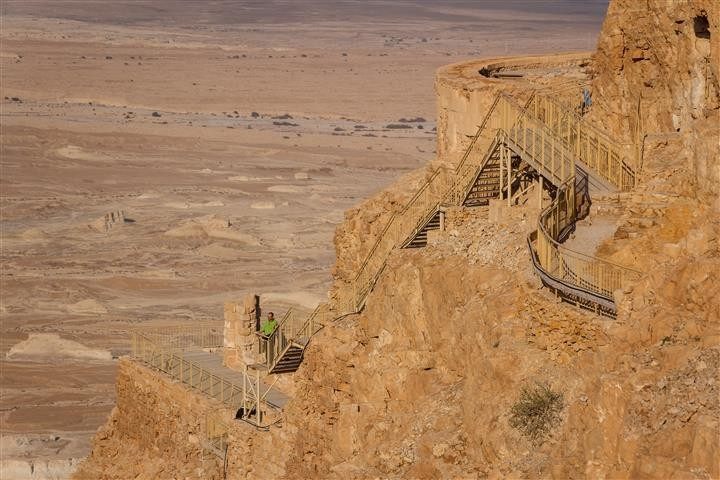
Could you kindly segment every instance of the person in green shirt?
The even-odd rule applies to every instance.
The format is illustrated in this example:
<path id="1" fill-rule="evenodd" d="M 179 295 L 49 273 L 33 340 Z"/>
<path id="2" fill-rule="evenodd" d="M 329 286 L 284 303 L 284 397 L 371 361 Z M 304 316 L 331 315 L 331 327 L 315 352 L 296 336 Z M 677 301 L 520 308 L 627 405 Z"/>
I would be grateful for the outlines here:
<path id="1" fill-rule="evenodd" d="M 261 333 L 266 336 L 270 336 L 274 331 L 277 327 L 277 323 L 274 317 L 274 312 L 269 312 L 267 320 L 261 327 Z"/>
<path id="2" fill-rule="evenodd" d="M 261 326 L 260 332 L 266 340 L 265 350 L 266 356 L 266 363 L 269 368 L 274 358 L 275 353 L 274 351 L 275 341 L 275 337 L 271 335 L 273 334 L 277 327 L 277 323 L 274 317 L 274 313 L 270 312 L 268 315 L 267 321 L 263 324 Z"/>

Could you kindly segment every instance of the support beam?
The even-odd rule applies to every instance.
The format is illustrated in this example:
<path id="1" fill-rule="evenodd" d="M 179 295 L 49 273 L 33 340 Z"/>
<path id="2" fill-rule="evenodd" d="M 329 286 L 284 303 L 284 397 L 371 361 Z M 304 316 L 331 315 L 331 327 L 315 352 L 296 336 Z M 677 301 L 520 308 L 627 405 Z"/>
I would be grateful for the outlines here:
<path id="1" fill-rule="evenodd" d="M 500 144 L 499 149 L 499 162 L 500 166 L 499 189 L 499 199 L 502 200 L 502 191 L 504 183 L 504 146 Z"/>
<path id="2" fill-rule="evenodd" d="M 505 148 L 505 155 L 507 163 L 507 174 L 508 172 L 507 179 L 508 179 L 507 186 L 507 192 L 508 206 L 511 206 L 512 192 L 511 188 L 512 184 L 512 158 L 509 149 Z"/>

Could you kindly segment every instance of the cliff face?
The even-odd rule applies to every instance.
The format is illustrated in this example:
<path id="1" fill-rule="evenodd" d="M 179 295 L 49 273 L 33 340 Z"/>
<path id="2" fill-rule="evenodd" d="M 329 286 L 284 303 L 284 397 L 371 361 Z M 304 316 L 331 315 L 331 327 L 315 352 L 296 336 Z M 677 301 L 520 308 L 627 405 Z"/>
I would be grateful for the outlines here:
<path id="1" fill-rule="evenodd" d="M 328 328 L 312 347 L 298 376 L 299 393 L 286 418 L 302 434 L 293 444 L 287 467 L 288 478 L 328 477 L 333 478 L 438 478 L 486 476 L 533 478 L 716 478 L 720 473 L 715 459 L 720 453 L 718 438 L 719 392 L 715 374 L 720 365 L 717 331 L 720 316 L 719 287 L 710 274 L 720 266 L 717 249 L 701 249 L 680 259 L 661 255 L 652 275 L 628 293 L 621 317 L 613 323 L 559 304 L 536 289 L 526 262 L 510 263 L 511 255 L 524 255 L 521 211 L 503 229 L 516 231 L 501 242 L 482 242 L 474 232 L 491 227 L 485 220 L 468 219 L 426 252 L 397 254 L 370 297 L 366 310 L 357 318 Z M 545 381 L 565 397 L 562 419 L 547 441 L 537 446 L 509 426 L 510 410 L 523 386 Z M 681 239 L 693 235 L 703 218 L 683 224 L 666 218 L 657 229 L 671 230 Z M 656 230 L 638 237 L 638 247 L 660 233 Z"/>
<path id="2" fill-rule="evenodd" d="M 660 137 L 679 137 L 685 148 L 682 153 L 700 188 L 718 195 L 720 189 L 720 4 L 713 0 L 700 0 L 669 2 L 665 0 L 613 0 L 610 5 L 592 67 L 596 76 L 593 82 L 594 111 L 593 117 L 616 135 L 628 142 L 652 141 Z"/>
<path id="3" fill-rule="evenodd" d="M 192 395 L 183 387 L 148 369 L 124 359 L 120 364 L 116 387 L 117 391 L 117 405 L 106 425 L 99 430 L 95 437 L 91 454 L 74 475 L 78 479 L 96 480 L 102 478 L 173 478 L 200 477 L 210 479 L 222 479 L 222 466 L 214 456 L 204 453 L 201 444 L 206 413 L 215 407 L 211 401 L 199 395 Z"/>
<path id="4" fill-rule="evenodd" d="M 445 478 L 478 476 L 532 478 L 718 478 L 718 441 L 720 345 L 720 288 L 712 274 L 720 268 L 720 252 L 706 237 L 720 233 L 717 225 L 706 232 L 702 215 L 683 223 L 676 220 L 688 216 L 681 204 L 673 204 L 674 212 L 635 240 L 642 249 L 654 238 L 680 241 L 682 256 L 673 250 L 657 257 L 652 274 L 628 292 L 618 321 L 608 321 L 556 303 L 554 298 L 538 290 L 525 257 L 524 238 L 537 212 L 516 207 L 501 225 L 491 224 L 476 211 L 452 212 L 448 232 L 423 251 L 395 253 L 362 314 L 329 326 L 315 338 L 296 377 L 296 396 L 287 409 L 283 426 L 260 433 L 239 422 L 231 431 L 226 472 L 217 462 L 204 463 L 200 444 L 205 413 L 217 409 L 210 401 L 127 361 L 123 363 L 118 384 L 118 407 L 107 427 L 98 434 L 90 461 L 84 465 L 79 478 L 130 478 L 135 475 L 216 478 Z M 523 386 L 545 381 L 565 398 L 559 421 L 545 441 L 534 445 L 509 425 L 510 411 Z"/>

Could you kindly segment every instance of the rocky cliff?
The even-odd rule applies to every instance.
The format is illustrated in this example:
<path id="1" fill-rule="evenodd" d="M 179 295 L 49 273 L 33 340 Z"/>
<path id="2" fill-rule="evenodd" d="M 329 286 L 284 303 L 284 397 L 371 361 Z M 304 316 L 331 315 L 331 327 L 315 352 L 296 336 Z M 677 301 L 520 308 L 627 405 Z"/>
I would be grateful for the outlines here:
<path id="1" fill-rule="evenodd" d="M 537 290 L 525 262 L 511 263 L 512 254 L 524 254 L 522 215 L 517 211 L 502 242 L 485 240 L 472 233 L 489 226 L 486 220 L 467 218 L 435 246 L 424 252 L 396 254 L 360 316 L 329 328 L 313 346 L 297 379 L 301 391 L 287 418 L 304 434 L 293 444 L 287 472 L 290 478 L 326 477 L 335 478 L 472 478 L 479 477 L 562 478 L 717 478 L 719 393 L 716 375 L 720 360 L 717 335 L 720 287 L 710 274 L 720 266 L 717 249 L 704 253 L 704 262 L 693 256 L 672 259 L 664 256 L 652 275 L 628 294 L 626 312 L 614 323 L 558 304 Z M 536 446 L 509 425 L 510 411 L 524 386 L 547 382 L 566 399 L 561 421 L 546 442 Z M 685 239 L 696 225 L 674 225 L 675 234 Z M 668 229 L 672 219 L 660 222 Z"/>
<path id="2" fill-rule="evenodd" d="M 710 191 L 716 196 L 720 191 L 720 82 L 720 4 L 713 0 L 698 0 L 669 2 L 665 0 L 651 0 L 640 2 L 633 0 L 613 0 L 610 5 L 593 63 L 594 72 L 593 93 L 595 104 L 593 117 L 616 135 L 628 142 L 645 143 L 675 141 L 683 144 L 683 155 L 701 191 Z"/>

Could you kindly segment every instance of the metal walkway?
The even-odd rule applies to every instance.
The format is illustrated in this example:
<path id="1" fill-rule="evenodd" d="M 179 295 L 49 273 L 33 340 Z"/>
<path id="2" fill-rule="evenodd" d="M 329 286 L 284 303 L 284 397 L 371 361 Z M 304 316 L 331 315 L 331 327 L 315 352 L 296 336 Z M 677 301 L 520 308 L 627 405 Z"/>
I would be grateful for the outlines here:
<path id="1" fill-rule="evenodd" d="M 401 211 L 392 215 L 353 278 L 336 291 L 332 302 L 322 303 L 308 316 L 287 315 L 268 341 L 273 346 L 267 367 L 271 373 L 292 372 L 299 367 L 308 340 L 328 322 L 361 311 L 368 295 L 385 268 L 388 257 L 394 249 L 425 246 L 427 230 L 437 228 L 438 213 L 446 206 L 486 206 L 491 198 L 506 198 L 509 204 L 526 190 L 516 188 L 529 173 L 553 193 L 553 201 L 538 217 L 538 230 L 528 241 L 533 266 L 545 284 L 564 300 L 609 316 L 616 315 L 613 292 L 639 277 L 639 272 L 601 259 L 572 251 L 561 245 L 578 219 L 588 214 L 590 193 L 631 190 L 638 180 L 633 166 L 640 162 L 630 160 L 633 146 L 617 144 L 602 132 L 546 93 L 533 92 L 524 105 L 520 105 L 514 98 L 502 93 L 497 95 L 456 168 L 440 167 L 434 171 Z"/>
<path id="2" fill-rule="evenodd" d="M 201 342 L 179 345 L 164 341 L 172 335 L 160 337 L 141 332 L 132 332 L 132 357 L 163 373 L 195 390 L 219 401 L 228 408 L 236 412 L 236 418 L 252 424 L 257 427 L 266 428 L 277 420 L 279 412 L 289 402 L 289 397 L 270 385 L 260 380 L 260 371 L 256 369 L 253 376 L 251 369 L 241 372 L 223 366 L 221 356 L 208 350 L 222 348 L 222 343 L 214 336 L 195 336 Z"/>
<path id="3" fill-rule="evenodd" d="M 244 384 L 254 384 L 255 380 L 251 375 L 231 369 L 223 365 L 221 356 L 216 353 L 212 353 L 202 350 L 186 351 L 181 353 L 183 359 L 188 362 L 191 362 L 200 367 L 205 371 L 222 379 L 228 383 L 240 386 Z M 259 382 L 260 391 L 265 392 L 264 396 L 264 400 L 269 406 L 282 410 L 289 400 L 289 397 L 275 388 L 266 384 L 264 381 Z"/>

